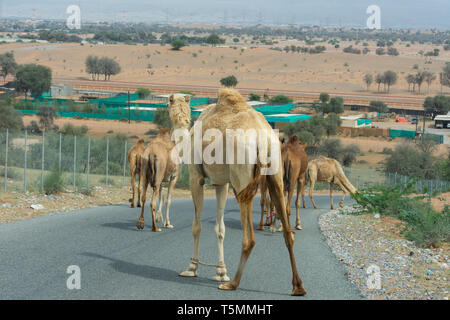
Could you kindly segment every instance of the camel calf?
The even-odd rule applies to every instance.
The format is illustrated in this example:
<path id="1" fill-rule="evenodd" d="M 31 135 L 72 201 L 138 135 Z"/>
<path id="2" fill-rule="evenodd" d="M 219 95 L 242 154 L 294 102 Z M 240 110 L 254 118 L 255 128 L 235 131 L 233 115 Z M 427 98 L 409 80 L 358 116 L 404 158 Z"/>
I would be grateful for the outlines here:
<path id="1" fill-rule="evenodd" d="M 309 194 L 312 203 L 315 209 L 319 209 L 315 203 L 312 195 L 316 181 L 324 182 L 328 182 L 330 185 L 330 195 L 331 209 L 334 209 L 333 198 L 332 191 L 333 193 L 333 183 L 340 187 L 343 192 L 343 196 L 339 204 L 342 208 L 346 193 L 354 194 L 357 190 L 349 181 L 345 175 L 341 165 L 337 160 L 320 156 L 320 157 L 309 162 L 308 168 L 306 176 L 309 183 L 310 183 Z"/>
<path id="2" fill-rule="evenodd" d="M 131 209 L 134 208 L 135 192 L 135 179 L 136 173 L 140 177 L 141 167 L 141 158 L 144 152 L 145 148 L 144 141 L 143 139 L 139 139 L 135 145 L 129 150 L 128 155 L 128 161 L 130 166 L 131 180 L 132 197 L 133 198 L 129 199 Z M 136 207 L 140 207 L 140 201 L 141 187 L 140 178 L 138 179 L 138 195 Z"/>
<path id="3" fill-rule="evenodd" d="M 153 190 L 150 207 L 152 215 L 152 231 L 157 232 L 162 230 L 155 225 L 157 221 L 162 218 L 161 210 L 162 204 L 162 182 L 169 182 L 166 203 L 166 215 L 164 225 L 165 228 L 173 228 L 173 225 L 170 224 L 169 213 L 171 201 L 171 194 L 175 186 L 180 170 L 180 164 L 173 162 L 171 155 L 172 150 L 175 145 L 171 139 L 168 129 L 162 128 L 156 138 L 149 143 L 145 149 L 141 161 L 141 171 L 140 182 L 143 186 L 141 215 L 136 225 L 138 229 L 144 229 L 144 214 L 146 198 L 146 193 L 149 183 Z M 156 199 L 159 195 L 159 209 L 156 215 L 156 222 L 155 221 Z"/>

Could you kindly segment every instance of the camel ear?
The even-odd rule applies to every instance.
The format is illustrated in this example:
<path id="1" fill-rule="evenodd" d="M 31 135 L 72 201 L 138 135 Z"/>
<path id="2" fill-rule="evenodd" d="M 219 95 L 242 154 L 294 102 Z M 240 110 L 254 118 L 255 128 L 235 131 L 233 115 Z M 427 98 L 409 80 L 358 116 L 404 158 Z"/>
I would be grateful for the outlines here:
<path id="1" fill-rule="evenodd" d="M 279 138 L 279 139 L 282 145 L 283 143 L 284 145 L 285 140 L 284 136 L 283 138 Z"/>
<path id="2" fill-rule="evenodd" d="M 174 94 L 170 95 L 169 100 L 170 103 L 173 103 L 174 101 L 174 95 L 172 95 Z"/>
<path id="3" fill-rule="evenodd" d="M 190 97 L 191 99 L 190 95 L 185 95 L 185 99 L 186 103 L 190 103 Z"/>

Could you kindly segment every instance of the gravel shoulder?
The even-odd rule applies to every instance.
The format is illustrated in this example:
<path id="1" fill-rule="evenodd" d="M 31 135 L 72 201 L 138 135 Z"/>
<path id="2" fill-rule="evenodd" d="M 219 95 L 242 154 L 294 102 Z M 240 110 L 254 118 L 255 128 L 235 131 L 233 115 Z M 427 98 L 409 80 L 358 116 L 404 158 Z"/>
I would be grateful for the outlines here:
<path id="1" fill-rule="evenodd" d="M 436 249 L 426 249 L 417 247 L 414 243 L 403 238 L 400 233 L 401 229 L 399 220 L 388 217 L 379 217 L 372 214 L 352 215 L 353 207 L 344 207 L 344 209 L 331 211 L 322 215 L 319 219 L 319 226 L 329 246 L 334 254 L 346 268 L 348 280 L 358 287 L 364 297 L 368 299 L 383 300 L 409 299 L 416 300 L 448 300 L 449 296 L 450 282 L 449 257 L 450 247 L 447 243 Z M 380 284 L 377 289 L 376 281 L 368 285 L 369 278 L 375 279 L 373 271 L 379 268 Z"/>

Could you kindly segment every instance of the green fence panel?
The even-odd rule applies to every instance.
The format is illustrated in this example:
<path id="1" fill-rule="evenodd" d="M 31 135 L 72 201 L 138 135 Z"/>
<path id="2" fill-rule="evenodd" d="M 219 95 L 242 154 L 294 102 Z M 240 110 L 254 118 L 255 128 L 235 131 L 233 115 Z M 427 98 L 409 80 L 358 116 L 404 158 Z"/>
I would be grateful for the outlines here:
<path id="1" fill-rule="evenodd" d="M 390 132 L 390 137 L 399 137 L 403 138 L 414 139 L 416 134 L 416 132 L 415 131 L 403 130 L 397 130 L 391 129 Z"/>

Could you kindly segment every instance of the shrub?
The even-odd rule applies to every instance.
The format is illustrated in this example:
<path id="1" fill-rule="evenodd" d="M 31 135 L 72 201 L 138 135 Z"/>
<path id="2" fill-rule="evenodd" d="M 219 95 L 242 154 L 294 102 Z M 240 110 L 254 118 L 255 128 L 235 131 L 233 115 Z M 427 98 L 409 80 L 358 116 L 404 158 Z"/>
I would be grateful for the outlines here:
<path id="1" fill-rule="evenodd" d="M 45 194 L 49 195 L 52 194 L 58 193 L 63 191 L 64 186 L 64 182 L 62 178 L 62 175 L 59 170 L 57 166 L 55 166 L 50 173 L 47 174 L 44 179 L 44 185 L 43 187 Z"/>
<path id="2" fill-rule="evenodd" d="M 154 116 L 154 123 L 158 124 L 161 127 L 170 129 L 172 126 L 172 122 L 171 122 L 168 110 L 168 108 L 157 108 L 157 109 Z"/>
<path id="3" fill-rule="evenodd" d="M 20 111 L 16 111 L 12 106 L 8 105 L 1 105 L 0 108 L 0 115 L 1 113 L 0 122 L 0 130 L 7 129 L 21 129 L 23 126 L 22 115 Z"/>
<path id="4" fill-rule="evenodd" d="M 252 101 L 260 101 L 261 99 L 262 98 L 258 95 L 253 93 L 250 93 L 249 100 Z"/>
<path id="5" fill-rule="evenodd" d="M 268 100 L 272 103 L 283 104 L 287 104 L 292 102 L 293 100 L 290 98 L 286 96 L 282 95 L 278 95 L 273 97 Z"/>
<path id="6" fill-rule="evenodd" d="M 86 125 L 80 126 L 75 126 L 70 123 L 67 123 L 63 125 L 63 127 L 58 132 L 66 135 L 81 136 L 85 136 L 89 129 L 88 128 Z"/>

